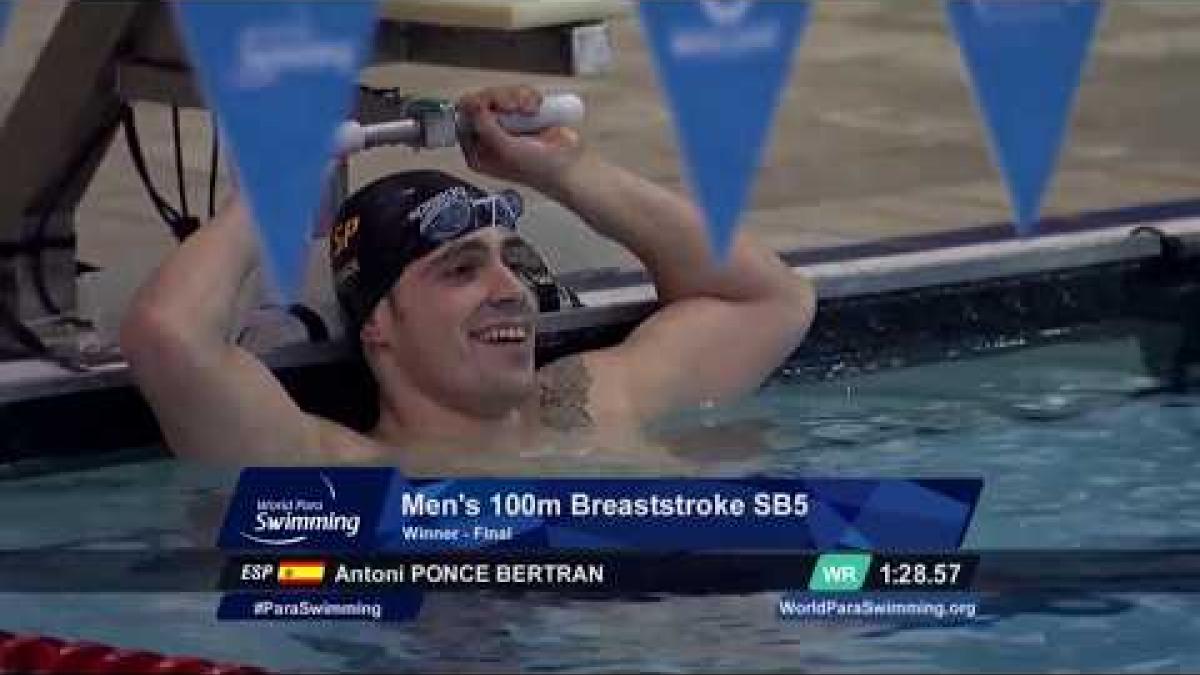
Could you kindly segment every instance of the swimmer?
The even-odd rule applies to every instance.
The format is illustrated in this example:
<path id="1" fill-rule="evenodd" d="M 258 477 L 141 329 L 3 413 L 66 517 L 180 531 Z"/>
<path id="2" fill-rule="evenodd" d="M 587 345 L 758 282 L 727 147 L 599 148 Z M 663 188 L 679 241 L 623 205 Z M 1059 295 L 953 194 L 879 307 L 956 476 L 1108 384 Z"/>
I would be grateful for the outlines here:
<path id="1" fill-rule="evenodd" d="M 122 326 L 121 344 L 135 380 L 155 412 L 169 448 L 180 457 L 240 464 L 381 462 L 436 471 L 438 458 L 452 466 L 456 456 L 545 446 L 547 440 L 566 433 L 601 448 L 628 447 L 646 423 L 670 411 L 733 398 L 754 390 L 802 340 L 815 314 L 812 285 L 746 232 L 737 236 L 726 266 L 713 256 L 699 211 L 687 200 L 597 156 L 572 129 L 557 126 L 533 135 L 512 135 L 498 125 L 496 114 L 536 112 L 542 99 L 535 89 L 522 86 L 485 89 L 465 96 L 459 104 L 475 123 L 477 138 L 464 149 L 468 165 L 476 172 L 537 191 L 574 212 L 594 231 L 624 246 L 646 265 L 661 307 L 617 346 L 567 356 L 535 369 L 535 322 L 539 300 L 527 280 L 540 259 L 518 232 L 523 202 L 512 189 L 490 194 L 465 180 L 436 171 L 404 171 L 373 182 L 352 195 L 341 207 L 329 240 L 333 280 L 349 330 L 376 382 L 379 418 L 371 429 L 356 431 L 301 410 L 265 365 L 229 339 L 238 321 L 238 296 L 258 263 L 255 237 L 244 205 L 234 196 L 218 215 L 175 249 L 135 296 Z"/>

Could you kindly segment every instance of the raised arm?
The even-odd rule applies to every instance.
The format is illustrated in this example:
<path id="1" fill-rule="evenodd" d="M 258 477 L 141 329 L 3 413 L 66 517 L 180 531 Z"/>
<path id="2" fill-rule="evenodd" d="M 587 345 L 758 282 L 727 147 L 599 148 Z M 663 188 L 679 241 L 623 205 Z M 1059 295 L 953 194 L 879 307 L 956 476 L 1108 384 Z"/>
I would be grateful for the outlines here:
<path id="1" fill-rule="evenodd" d="M 815 300 L 810 281 L 792 272 L 776 254 L 747 233 L 738 234 L 726 264 L 715 259 L 697 209 L 683 198 L 630 172 L 592 156 L 585 156 L 549 191 L 556 199 L 577 213 L 598 232 L 624 245 L 645 264 L 662 307 L 643 323 L 619 346 L 591 356 L 598 367 L 597 385 L 607 381 L 629 398 L 640 415 L 653 416 L 669 409 L 740 396 L 756 388 L 802 340 L 814 316 Z"/>
<path id="2" fill-rule="evenodd" d="M 663 307 L 645 322 L 620 346 L 585 356 L 592 380 L 591 400 L 595 409 L 617 409 L 645 419 L 674 408 L 738 396 L 756 387 L 795 347 L 807 332 L 816 308 L 811 282 L 788 269 L 775 253 L 744 232 L 737 237 L 727 263 L 718 261 L 710 248 L 700 214 L 690 201 L 585 151 L 575 132 L 559 127 L 535 137 L 512 137 L 497 126 L 490 112 L 535 111 L 540 100 L 536 92 L 526 87 L 487 91 L 463 102 L 475 114 L 481 140 L 471 159 L 483 171 L 529 184 L 570 208 L 599 233 L 625 246 L 646 265 Z"/>
<path id="3" fill-rule="evenodd" d="M 134 297 L 121 329 L 121 345 L 135 379 L 155 413 L 170 449 L 182 457 L 243 463 L 307 461 L 319 451 L 319 421 L 300 410 L 262 362 L 232 343 L 230 337 L 237 321 L 238 297 L 257 264 L 257 248 L 246 211 L 239 200 L 229 200 L 215 219 L 199 229 L 172 252 Z"/>

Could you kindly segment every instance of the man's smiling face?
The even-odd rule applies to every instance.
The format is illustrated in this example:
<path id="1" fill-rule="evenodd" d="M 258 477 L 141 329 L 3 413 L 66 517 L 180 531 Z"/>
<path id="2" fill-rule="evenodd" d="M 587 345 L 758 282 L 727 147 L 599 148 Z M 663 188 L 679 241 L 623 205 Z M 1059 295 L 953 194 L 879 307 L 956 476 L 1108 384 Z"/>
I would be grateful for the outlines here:
<path id="1" fill-rule="evenodd" d="M 535 368 L 536 296 L 523 280 L 519 265 L 529 244 L 511 231 L 498 228 L 486 228 L 446 244 L 408 266 L 382 302 L 376 307 L 363 331 L 363 346 L 368 350 L 388 350 L 401 376 L 407 378 L 428 395 L 450 405 L 484 415 L 498 414 L 524 401 L 536 391 Z M 388 378 L 392 373 L 376 373 L 377 377 Z"/>

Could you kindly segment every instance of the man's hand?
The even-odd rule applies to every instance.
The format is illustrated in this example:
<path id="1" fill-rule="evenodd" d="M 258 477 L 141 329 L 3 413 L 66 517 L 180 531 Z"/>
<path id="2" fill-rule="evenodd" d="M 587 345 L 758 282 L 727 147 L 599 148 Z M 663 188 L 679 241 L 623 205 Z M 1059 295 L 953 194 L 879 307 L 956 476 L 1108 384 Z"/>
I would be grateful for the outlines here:
<path id="1" fill-rule="evenodd" d="M 500 179 L 521 183 L 543 192 L 549 192 L 582 155 L 583 144 L 578 133 L 568 127 L 551 127 L 531 135 L 516 135 L 504 130 L 497 121 L 497 114 L 537 114 L 542 102 L 542 94 L 529 86 L 511 86 L 486 89 L 466 95 L 459 101 L 459 108 L 472 121 L 476 133 L 473 141 L 464 145 L 464 154 L 470 167 L 477 171 Z"/>

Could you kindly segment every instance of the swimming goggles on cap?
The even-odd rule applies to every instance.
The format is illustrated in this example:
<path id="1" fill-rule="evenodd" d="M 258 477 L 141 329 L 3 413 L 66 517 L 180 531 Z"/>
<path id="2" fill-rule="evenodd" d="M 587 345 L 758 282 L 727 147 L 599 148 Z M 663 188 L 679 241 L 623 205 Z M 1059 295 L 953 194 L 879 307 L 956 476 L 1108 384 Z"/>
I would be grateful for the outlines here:
<path id="1" fill-rule="evenodd" d="M 523 213 L 523 200 L 516 191 L 508 189 L 474 200 L 465 190 L 452 188 L 437 195 L 424 205 L 411 217 L 420 219 L 420 234 L 428 240 L 439 243 L 456 239 L 470 232 L 486 227 L 501 227 L 515 232 L 520 218 Z"/>

